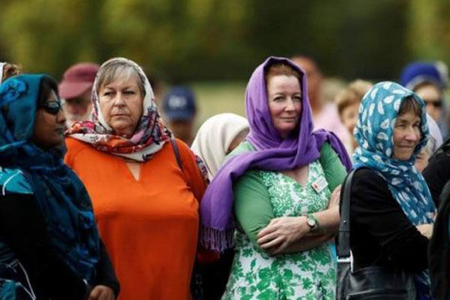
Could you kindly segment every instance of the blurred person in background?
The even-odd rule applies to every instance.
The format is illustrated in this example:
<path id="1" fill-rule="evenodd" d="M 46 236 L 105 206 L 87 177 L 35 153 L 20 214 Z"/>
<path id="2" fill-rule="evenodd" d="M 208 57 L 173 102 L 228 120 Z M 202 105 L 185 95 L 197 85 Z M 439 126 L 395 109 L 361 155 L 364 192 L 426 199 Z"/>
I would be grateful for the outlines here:
<path id="1" fill-rule="evenodd" d="M 450 179 L 445 185 L 441 193 L 439 201 L 440 203 L 439 208 L 434 226 L 432 237 L 430 241 L 429 252 L 429 261 L 432 285 L 432 290 L 434 299 L 450 299 L 450 286 L 449 282 L 450 274 Z"/>
<path id="2" fill-rule="evenodd" d="M 73 171 L 63 163 L 64 147 L 64 131 L 65 119 L 58 93 L 57 83 L 51 78 L 45 75 L 32 75 L 24 74 L 6 80 L 0 87 L 0 166 L 0 187 L 2 192 L 0 196 L 0 299 L 35 300 L 63 299 L 82 300 L 114 300 L 119 292 L 119 285 L 110 260 L 98 233 L 91 201 L 85 187 Z"/>
<path id="3" fill-rule="evenodd" d="M 211 117 L 202 124 L 197 133 L 191 147 L 192 151 L 203 160 L 207 169 L 209 182 L 214 176 L 221 167 L 226 156 L 244 140 L 249 131 L 248 121 L 244 117 L 231 113 L 223 113 Z"/>
<path id="4" fill-rule="evenodd" d="M 415 164 L 418 171 L 422 173 L 424 169 L 428 166 L 429 159 L 437 149 L 441 146 L 443 142 L 441 133 L 439 128 L 437 124 L 431 116 L 427 112 L 427 121 L 429 129 L 430 135 L 429 139 L 425 147 L 421 151 L 420 153 L 416 155 L 416 162 Z"/>
<path id="5" fill-rule="evenodd" d="M 10 77 L 18 75 L 20 73 L 20 69 L 19 66 L 5 62 L 0 62 L 0 84 L 5 80 Z"/>
<path id="6" fill-rule="evenodd" d="M 233 151 L 225 164 L 216 174 L 207 190 L 201 204 L 202 222 L 202 243 L 208 248 L 222 250 L 230 248 L 236 240 L 236 251 L 230 276 L 223 299 L 292 299 L 312 297 L 316 299 L 334 299 L 336 265 L 328 243 L 339 224 L 338 206 L 330 201 L 332 191 L 341 184 L 351 163 L 343 145 L 335 135 L 323 130 L 313 131 L 313 123 L 306 90 L 307 78 L 299 66 L 286 58 L 270 57 L 254 71 L 247 86 L 246 97 L 246 108 L 250 129 L 249 137 Z"/>
<path id="7" fill-rule="evenodd" d="M 89 120 L 92 109 L 91 100 L 91 96 L 92 88 L 99 65 L 92 63 L 78 63 L 66 69 L 61 82 L 59 85 L 60 95 L 64 102 L 64 111 L 66 118 L 66 125 L 69 129 L 75 122 Z"/>
<path id="8" fill-rule="evenodd" d="M 163 124 L 154 101 L 153 91 L 143 70 L 133 61 L 123 58 L 114 58 L 105 62 L 100 68 L 93 87 L 92 100 L 93 108 L 92 121 L 77 122 L 68 130 L 66 142 L 68 150 L 64 160 L 80 177 L 92 198 L 94 209 L 99 230 L 121 283 L 122 289 L 120 299 L 190 299 L 190 282 L 197 250 L 199 223 L 199 202 L 207 185 L 197 165 L 195 156 L 184 142 L 174 139 L 171 131 Z"/>
<path id="9" fill-rule="evenodd" d="M 405 87 L 413 91 L 423 99 L 427 106 L 427 112 L 437 123 L 445 140 L 448 138 L 448 134 L 447 113 L 445 97 L 445 90 L 447 86 L 448 80 L 447 68 L 445 64 L 441 62 L 433 63 L 429 63 L 415 62 L 405 67 L 401 75 L 401 84 Z"/>
<path id="10" fill-rule="evenodd" d="M 249 126 L 248 122 L 244 117 L 231 113 L 223 113 L 211 117 L 202 124 L 198 131 L 191 147 L 192 151 L 204 161 L 208 174 L 208 179 L 210 182 L 222 165 L 226 155 L 235 149 L 245 138 L 249 131 Z M 219 261 L 203 265 L 201 272 L 202 275 L 204 299 L 213 300 L 220 299 L 225 289 L 229 274 L 234 254 L 234 250 L 228 250 L 221 253 Z"/>
<path id="11" fill-rule="evenodd" d="M 450 137 L 439 147 L 429 159 L 428 164 L 423 171 L 423 175 L 427 183 L 436 206 L 439 206 L 439 198 L 443 190 L 444 186 L 450 179 Z"/>
<path id="12" fill-rule="evenodd" d="M 342 123 L 339 116 L 336 106 L 332 100 L 334 99 L 323 99 L 322 93 L 324 81 L 324 77 L 316 62 L 311 57 L 299 55 L 301 56 L 295 56 L 291 59 L 303 69 L 306 74 L 308 83 L 307 87 L 309 100 L 310 101 L 313 117 L 314 129 L 323 129 L 334 132 L 344 144 L 346 148 L 351 148 L 351 142 L 350 135 Z"/>
<path id="13" fill-rule="evenodd" d="M 190 88 L 182 86 L 178 86 L 170 89 L 163 99 L 163 112 L 169 128 L 171 129 L 175 137 L 185 142 L 186 144 L 191 145 L 195 134 L 194 130 L 197 108 L 197 102 L 194 94 Z"/>
<path id="14" fill-rule="evenodd" d="M 350 155 L 356 149 L 357 143 L 353 135 L 353 131 L 357 122 L 358 114 L 360 106 L 361 101 L 366 92 L 374 85 L 370 82 L 358 79 L 352 82 L 344 89 L 339 92 L 335 97 L 335 101 L 340 118 L 343 124 L 348 131 L 351 138 L 351 148 L 347 149 Z"/>

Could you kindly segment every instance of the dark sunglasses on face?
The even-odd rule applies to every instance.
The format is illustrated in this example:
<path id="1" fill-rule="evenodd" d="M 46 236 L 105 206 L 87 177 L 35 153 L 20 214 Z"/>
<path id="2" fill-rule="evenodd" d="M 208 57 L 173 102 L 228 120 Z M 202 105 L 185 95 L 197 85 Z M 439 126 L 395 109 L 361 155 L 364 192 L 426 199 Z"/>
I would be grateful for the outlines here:
<path id="1" fill-rule="evenodd" d="M 436 108 L 441 108 L 442 106 L 442 100 L 437 100 L 439 101 L 423 101 L 427 104 L 425 105 L 431 105 L 435 107 Z"/>
<path id="2" fill-rule="evenodd" d="M 49 101 L 51 102 L 47 102 L 44 104 L 38 107 L 43 109 L 48 113 L 53 115 L 57 115 L 62 108 L 62 103 L 58 101 Z"/>

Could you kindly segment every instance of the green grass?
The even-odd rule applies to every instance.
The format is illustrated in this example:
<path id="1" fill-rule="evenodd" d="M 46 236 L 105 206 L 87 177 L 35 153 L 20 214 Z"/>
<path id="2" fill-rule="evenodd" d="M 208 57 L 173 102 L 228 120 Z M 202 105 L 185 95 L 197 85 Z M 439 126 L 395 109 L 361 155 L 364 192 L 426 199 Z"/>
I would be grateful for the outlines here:
<path id="1" fill-rule="evenodd" d="M 245 94 L 246 82 L 202 82 L 200 83 L 193 83 L 191 86 L 193 89 L 197 98 L 198 102 L 197 128 L 207 119 L 212 116 L 220 113 L 229 112 L 235 113 L 245 117 Z"/>

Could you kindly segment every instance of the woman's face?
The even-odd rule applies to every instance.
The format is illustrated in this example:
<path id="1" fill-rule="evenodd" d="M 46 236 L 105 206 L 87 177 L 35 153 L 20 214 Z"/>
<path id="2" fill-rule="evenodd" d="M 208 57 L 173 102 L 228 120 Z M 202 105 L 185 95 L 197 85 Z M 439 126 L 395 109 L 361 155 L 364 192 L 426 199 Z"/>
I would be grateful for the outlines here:
<path id="1" fill-rule="evenodd" d="M 342 123 L 353 136 L 353 132 L 358 119 L 358 114 L 360 103 L 355 103 L 345 107 L 342 111 L 341 115 Z"/>
<path id="2" fill-rule="evenodd" d="M 276 130 L 280 133 L 281 137 L 286 138 L 296 127 L 299 121 L 302 108 L 302 95 L 299 81 L 296 76 L 277 75 L 269 77 L 267 85 L 268 104 L 271 115 L 272 122 Z"/>
<path id="3" fill-rule="evenodd" d="M 414 152 L 415 148 L 419 142 L 421 137 L 421 130 L 420 132 L 421 121 L 420 117 L 412 111 L 407 112 L 398 116 L 395 124 L 393 136 L 394 144 L 393 158 L 405 161 L 409 160 Z"/>
<path id="4" fill-rule="evenodd" d="M 106 123 L 113 129 L 116 134 L 123 136 L 132 136 L 138 124 L 142 114 L 143 98 L 138 83 L 138 76 L 134 75 L 129 78 L 118 78 L 114 81 L 106 85 L 100 87 L 99 94 L 99 101 L 100 109 Z"/>
<path id="5" fill-rule="evenodd" d="M 65 129 L 65 124 L 66 120 L 63 112 L 61 108 L 61 103 L 53 89 L 43 107 L 38 107 L 35 120 L 33 136 L 32 140 L 39 146 L 43 148 L 50 148 L 60 146 L 64 140 L 63 134 Z"/>

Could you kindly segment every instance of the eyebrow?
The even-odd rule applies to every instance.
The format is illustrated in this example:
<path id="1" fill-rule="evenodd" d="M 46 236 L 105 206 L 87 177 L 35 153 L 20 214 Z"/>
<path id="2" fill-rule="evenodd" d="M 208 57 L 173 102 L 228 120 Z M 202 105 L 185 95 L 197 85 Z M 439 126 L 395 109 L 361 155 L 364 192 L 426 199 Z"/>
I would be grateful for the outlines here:
<path id="1" fill-rule="evenodd" d="M 421 121 L 421 119 L 420 118 L 412 120 L 413 121 L 406 120 L 408 119 L 404 119 L 400 117 L 398 117 L 396 122 L 399 123 L 416 123 L 416 122 L 420 123 Z"/>

